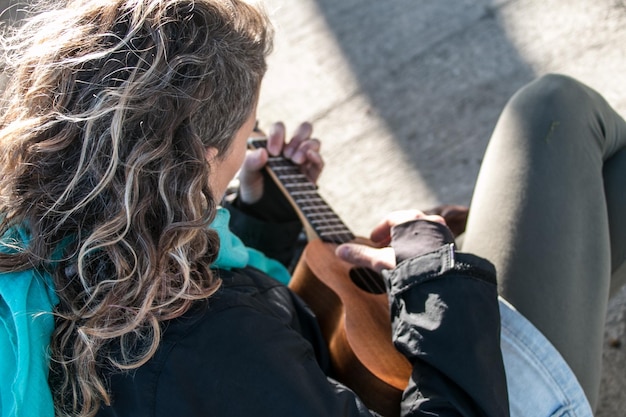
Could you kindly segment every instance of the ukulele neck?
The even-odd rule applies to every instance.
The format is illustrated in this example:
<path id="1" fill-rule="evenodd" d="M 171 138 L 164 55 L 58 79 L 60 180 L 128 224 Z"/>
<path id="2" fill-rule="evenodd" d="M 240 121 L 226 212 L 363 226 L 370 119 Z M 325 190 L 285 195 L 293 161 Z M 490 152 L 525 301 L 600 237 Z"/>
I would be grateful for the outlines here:
<path id="1" fill-rule="evenodd" d="M 270 156 L 266 167 L 270 176 L 288 199 L 298 214 L 305 226 L 309 239 L 318 238 L 324 241 L 339 244 L 354 240 L 354 235 L 318 193 L 317 188 L 301 171 L 299 167 L 291 161 L 281 156 Z M 266 138 L 251 138 L 248 144 L 251 149 L 266 148 Z"/>

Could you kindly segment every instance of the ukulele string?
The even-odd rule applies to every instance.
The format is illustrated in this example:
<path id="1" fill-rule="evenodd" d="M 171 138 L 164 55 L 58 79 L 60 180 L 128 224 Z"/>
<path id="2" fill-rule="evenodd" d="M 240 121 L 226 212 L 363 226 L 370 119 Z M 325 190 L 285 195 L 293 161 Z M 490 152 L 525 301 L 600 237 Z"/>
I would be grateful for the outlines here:
<path id="1" fill-rule="evenodd" d="M 337 215 L 317 192 L 317 188 L 305 175 L 301 173 L 300 168 L 291 161 L 281 156 L 277 157 L 269 156 L 268 165 L 285 188 L 317 235 L 324 241 L 339 244 L 354 240 L 354 236 Z M 384 293 L 386 290 L 377 272 L 367 268 L 356 268 L 353 272 L 366 290 L 371 293 Z M 252 146 L 257 148 L 266 146 L 266 140 L 252 140 Z"/>
<path id="2" fill-rule="evenodd" d="M 317 193 L 314 185 L 300 172 L 299 168 L 290 162 L 281 158 L 272 160 L 270 167 L 274 169 L 277 176 L 303 213 L 320 238 L 325 241 L 339 244 L 348 242 L 354 239 L 354 235 L 350 232 L 339 218 Z M 384 285 L 381 284 L 378 275 L 373 270 L 365 268 L 357 268 L 352 271 L 365 290 L 371 293 L 381 293 L 385 291 Z"/>
<path id="3" fill-rule="evenodd" d="M 324 204 L 319 204 L 321 200 L 314 190 L 300 195 L 296 200 L 296 204 L 301 207 L 309 207 L 305 214 L 305 216 L 322 240 L 338 244 L 349 242 L 353 240 L 354 236 L 345 226 L 334 212 Z M 376 272 L 367 268 L 354 268 L 352 272 L 365 290 L 371 293 L 380 293 L 385 292 L 384 286 L 381 282 Z"/>
<path id="4" fill-rule="evenodd" d="M 354 236 L 334 212 L 317 193 L 316 187 L 301 173 L 299 168 L 290 161 L 281 158 L 274 160 L 272 164 L 287 172 L 282 175 L 277 175 L 285 187 L 295 189 L 289 192 L 297 205 L 302 208 L 303 213 L 320 238 L 325 241 L 340 244 L 354 240 Z M 385 288 L 376 272 L 367 268 L 357 268 L 352 271 L 365 290 L 371 293 L 385 293 Z"/>
<path id="5" fill-rule="evenodd" d="M 306 219 L 318 229 L 316 231 L 323 240 L 339 244 L 348 242 L 354 240 L 354 236 L 327 204 L 318 196 L 315 190 L 313 192 L 304 196 L 305 200 L 310 200 L 311 204 L 316 205 L 319 201 L 323 202 L 320 209 L 315 209 L 312 213 L 319 214 L 318 221 L 312 220 L 312 214 Z M 384 293 L 386 290 L 378 274 L 374 271 L 368 268 L 354 268 L 352 272 L 357 281 L 363 286 L 365 290 L 371 293 Z M 302 205 L 302 201 L 298 201 L 298 205 Z M 322 231 L 327 229 L 327 232 Z"/>

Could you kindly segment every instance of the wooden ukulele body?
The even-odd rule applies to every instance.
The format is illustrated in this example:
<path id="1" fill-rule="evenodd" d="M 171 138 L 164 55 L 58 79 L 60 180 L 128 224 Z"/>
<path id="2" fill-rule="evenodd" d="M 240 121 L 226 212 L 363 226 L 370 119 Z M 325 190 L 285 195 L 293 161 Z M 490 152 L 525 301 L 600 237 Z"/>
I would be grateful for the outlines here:
<path id="1" fill-rule="evenodd" d="M 369 408 L 385 416 L 398 416 L 402 392 L 406 388 L 411 372 L 411 366 L 407 359 L 394 348 L 391 337 L 391 328 L 387 294 L 364 289 L 358 282 L 359 270 L 352 265 L 337 258 L 334 252 L 336 244 L 324 242 L 318 239 L 308 242 L 289 286 L 307 302 L 316 315 L 330 350 L 334 377 L 354 390 Z"/>

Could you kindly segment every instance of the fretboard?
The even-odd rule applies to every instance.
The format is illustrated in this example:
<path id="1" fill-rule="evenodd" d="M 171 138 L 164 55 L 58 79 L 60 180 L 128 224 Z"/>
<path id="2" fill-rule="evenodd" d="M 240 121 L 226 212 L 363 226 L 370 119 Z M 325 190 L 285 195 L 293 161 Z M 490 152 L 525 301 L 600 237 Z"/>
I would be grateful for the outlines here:
<path id="1" fill-rule="evenodd" d="M 268 171 L 302 218 L 308 225 L 315 235 L 324 241 L 336 243 L 343 243 L 353 240 L 354 236 L 340 218 L 317 192 L 317 187 L 303 174 L 297 165 L 281 156 L 270 156 L 267 165 Z M 249 145 L 252 149 L 265 148 L 267 139 L 255 138 L 249 140 Z"/>

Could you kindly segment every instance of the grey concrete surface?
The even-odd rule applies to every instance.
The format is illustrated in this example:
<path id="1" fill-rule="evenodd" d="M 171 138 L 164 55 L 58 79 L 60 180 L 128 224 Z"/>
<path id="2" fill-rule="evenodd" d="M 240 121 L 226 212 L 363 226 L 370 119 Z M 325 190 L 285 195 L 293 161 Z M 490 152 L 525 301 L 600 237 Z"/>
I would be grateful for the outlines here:
<path id="1" fill-rule="evenodd" d="M 327 165 L 320 183 L 320 193 L 357 234 L 367 235 L 371 227 L 388 211 L 406 207 L 427 208 L 440 203 L 468 204 L 488 138 L 503 105 L 515 90 L 539 75 L 551 72 L 568 73 L 600 91 L 622 114 L 626 116 L 626 1 L 622 0 L 310 0 L 264 0 L 276 26 L 276 45 L 262 92 L 259 116 L 263 123 L 281 119 L 292 127 L 304 119 L 314 122 L 317 136 L 323 140 L 323 152 Z M 626 289 L 612 298 L 607 319 L 602 387 L 597 417 L 626 415 L 626 361 Z"/>

